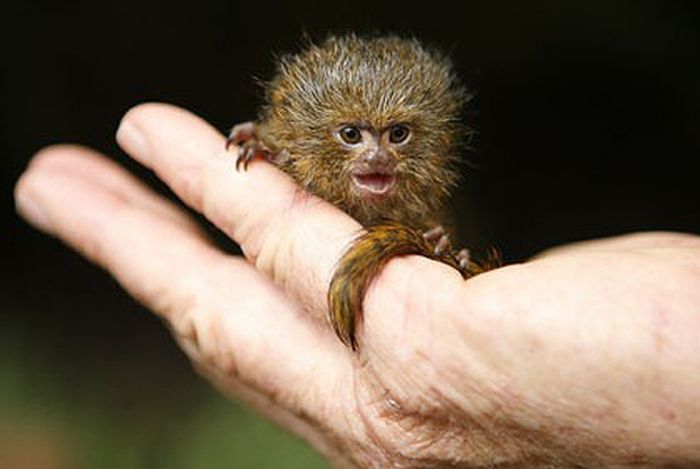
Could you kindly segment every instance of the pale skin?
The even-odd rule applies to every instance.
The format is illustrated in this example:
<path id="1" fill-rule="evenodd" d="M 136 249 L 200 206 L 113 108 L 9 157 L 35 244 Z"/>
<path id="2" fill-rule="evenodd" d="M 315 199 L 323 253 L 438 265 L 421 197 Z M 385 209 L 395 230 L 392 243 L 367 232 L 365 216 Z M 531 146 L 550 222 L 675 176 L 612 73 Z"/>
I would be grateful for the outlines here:
<path id="1" fill-rule="evenodd" d="M 118 142 L 129 155 L 153 171 L 189 206 L 200 212 L 240 245 L 246 257 L 233 256 L 218 250 L 186 212 L 154 192 L 110 160 L 87 147 L 55 145 L 38 152 L 14 190 L 19 214 L 39 229 L 58 238 L 113 275 L 128 292 L 163 318 L 197 369 L 223 391 L 249 402 L 265 415 L 304 438 L 338 467 L 434 466 L 563 467 L 694 467 L 700 464 L 700 236 L 663 232 L 640 233 L 570 245 L 548 251 L 528 262 L 501 268 L 465 281 L 450 267 L 416 256 L 393 259 L 369 289 L 358 334 L 359 350 L 354 353 L 337 340 L 326 318 L 326 289 L 337 261 L 361 227 L 345 213 L 297 188 L 290 179 L 267 162 L 255 159 L 245 171 L 235 171 L 235 149 L 225 152 L 225 137 L 197 116 L 169 105 L 145 103 L 126 113 L 117 135 Z"/>

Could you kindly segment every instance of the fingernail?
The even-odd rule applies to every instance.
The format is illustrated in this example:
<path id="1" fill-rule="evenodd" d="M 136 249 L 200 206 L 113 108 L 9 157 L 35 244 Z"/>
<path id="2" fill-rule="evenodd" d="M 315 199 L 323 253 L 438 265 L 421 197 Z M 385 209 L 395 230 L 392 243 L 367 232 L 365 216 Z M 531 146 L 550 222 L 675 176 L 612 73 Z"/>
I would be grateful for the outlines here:
<path id="1" fill-rule="evenodd" d="M 120 124 L 116 134 L 116 139 L 121 148 L 131 155 L 136 154 L 142 154 L 147 151 L 146 140 L 141 130 L 127 119 L 123 119 Z"/>
<path id="2" fill-rule="evenodd" d="M 44 211 L 36 201 L 23 190 L 17 190 L 15 194 L 15 203 L 17 213 L 29 223 L 39 230 L 49 232 L 50 230 L 50 224 Z"/>

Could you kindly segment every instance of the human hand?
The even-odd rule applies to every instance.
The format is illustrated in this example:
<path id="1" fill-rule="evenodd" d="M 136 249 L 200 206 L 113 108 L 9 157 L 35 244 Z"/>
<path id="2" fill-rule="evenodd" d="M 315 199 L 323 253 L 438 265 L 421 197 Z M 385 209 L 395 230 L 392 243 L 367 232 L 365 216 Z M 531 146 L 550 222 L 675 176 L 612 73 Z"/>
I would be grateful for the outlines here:
<path id="1" fill-rule="evenodd" d="M 196 367 L 223 391 L 236 394 L 282 425 L 299 434 L 339 466 L 573 466 L 598 467 L 700 463 L 700 238 L 672 233 L 644 233 L 572 245 L 547 252 L 529 262 L 498 269 L 466 281 L 448 266 L 415 256 L 393 259 L 375 280 L 364 302 L 364 318 L 358 329 L 359 351 L 355 354 L 338 341 L 326 319 L 326 289 L 338 258 L 361 227 L 344 213 L 297 188 L 289 178 L 267 163 L 255 162 L 244 172 L 234 170 L 235 154 L 224 152 L 224 137 L 199 118 L 169 105 L 147 104 L 132 109 L 122 121 L 117 140 L 127 153 L 157 174 L 187 204 L 204 215 L 242 247 L 245 259 L 219 252 L 183 210 L 154 193 L 104 156 L 78 146 L 54 146 L 39 152 L 16 186 L 18 212 L 40 229 L 59 238 L 97 264 L 107 269 L 128 292 L 163 318 Z"/>

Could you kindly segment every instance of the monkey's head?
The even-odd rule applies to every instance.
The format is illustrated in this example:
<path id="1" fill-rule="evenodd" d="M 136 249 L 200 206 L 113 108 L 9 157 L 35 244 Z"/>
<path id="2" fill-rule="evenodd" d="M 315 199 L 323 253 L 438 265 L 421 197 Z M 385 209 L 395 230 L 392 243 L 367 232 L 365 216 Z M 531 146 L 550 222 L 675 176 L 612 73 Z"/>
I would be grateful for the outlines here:
<path id="1" fill-rule="evenodd" d="M 366 39 L 350 35 L 330 38 L 320 45 L 312 45 L 299 54 L 282 57 L 277 75 L 268 85 L 266 91 L 267 103 L 262 112 L 259 128 L 259 138 L 274 151 L 286 150 L 289 157 L 282 167 L 308 190 L 341 207 L 364 224 L 390 218 L 400 221 L 426 220 L 439 208 L 456 180 L 454 165 L 457 147 L 463 128 L 458 121 L 465 95 L 453 72 L 449 61 L 439 53 L 425 48 L 415 40 L 392 36 Z"/>

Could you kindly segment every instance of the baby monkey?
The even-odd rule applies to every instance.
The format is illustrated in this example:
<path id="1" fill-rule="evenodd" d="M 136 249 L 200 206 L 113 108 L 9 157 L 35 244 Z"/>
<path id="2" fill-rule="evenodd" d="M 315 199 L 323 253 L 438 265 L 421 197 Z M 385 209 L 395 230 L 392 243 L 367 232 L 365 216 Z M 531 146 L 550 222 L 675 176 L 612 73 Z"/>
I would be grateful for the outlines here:
<path id="1" fill-rule="evenodd" d="M 466 278 L 488 268 L 470 260 L 468 251 L 453 252 L 447 235 L 441 224 L 441 208 L 456 182 L 457 148 L 466 131 L 459 118 L 468 95 L 457 79 L 447 58 L 438 52 L 424 47 L 416 40 L 391 36 L 368 38 L 348 35 L 329 38 L 319 45 L 311 45 L 298 54 L 284 56 L 279 61 L 276 75 L 265 87 L 265 101 L 257 121 L 234 126 L 226 143 L 240 146 L 236 166 L 245 168 L 256 157 L 264 157 L 289 175 L 306 190 L 341 208 L 365 227 L 367 231 L 353 243 L 340 261 L 330 284 L 328 298 L 330 320 L 338 337 L 354 349 L 357 345 L 355 331 L 357 321 L 360 317 L 364 295 L 372 279 L 393 256 L 419 254 L 448 263 L 458 269 Z"/>

